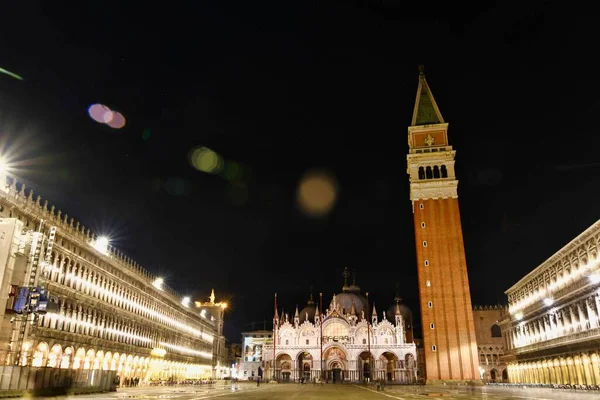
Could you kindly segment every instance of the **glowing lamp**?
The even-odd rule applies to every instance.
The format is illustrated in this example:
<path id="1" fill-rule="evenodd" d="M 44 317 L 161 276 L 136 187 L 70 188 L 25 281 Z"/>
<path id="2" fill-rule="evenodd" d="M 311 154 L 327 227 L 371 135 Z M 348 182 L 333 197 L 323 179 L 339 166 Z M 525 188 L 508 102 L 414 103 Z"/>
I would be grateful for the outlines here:
<path id="1" fill-rule="evenodd" d="M 108 253 L 108 248 L 109 242 L 110 242 L 108 238 L 104 236 L 102 236 L 97 238 L 95 242 L 93 247 L 99 252 L 105 255 L 109 254 Z"/>
<path id="2" fill-rule="evenodd" d="M 155 280 L 152 284 L 154 287 L 160 290 L 162 290 L 162 286 L 164 282 L 163 278 L 160 278 L 160 277 L 156 279 Z"/>
<path id="3" fill-rule="evenodd" d="M 228 304 L 226 303 L 222 303 L 221 305 L 222 309 L 226 309 L 228 306 Z"/>
<path id="4" fill-rule="evenodd" d="M 600 273 L 597 273 L 593 274 L 588 277 L 590 281 L 592 284 L 596 284 L 600 283 Z"/>
<path id="5" fill-rule="evenodd" d="M 181 302 L 181 304 L 185 306 L 186 307 L 188 307 L 191 301 L 191 298 L 186 296 L 185 298 L 184 296 Z"/>
<path id="6" fill-rule="evenodd" d="M 523 313 L 521 312 L 519 312 L 515 314 L 515 318 L 518 320 L 521 320 L 523 317 Z"/>
<path id="7" fill-rule="evenodd" d="M 5 173 L 8 171 L 8 165 L 5 159 L 1 157 L 0 158 L 0 174 Z"/>
<path id="8" fill-rule="evenodd" d="M 554 302 L 554 300 L 552 298 L 548 297 L 543 300 L 545 305 L 547 306 L 551 306 Z"/>

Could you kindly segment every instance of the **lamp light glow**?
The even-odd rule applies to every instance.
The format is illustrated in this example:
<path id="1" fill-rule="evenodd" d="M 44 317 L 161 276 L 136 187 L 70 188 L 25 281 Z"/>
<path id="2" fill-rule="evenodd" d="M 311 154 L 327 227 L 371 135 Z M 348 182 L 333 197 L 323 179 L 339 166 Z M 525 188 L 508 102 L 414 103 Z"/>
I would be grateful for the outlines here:
<path id="1" fill-rule="evenodd" d="M 105 255 L 109 254 L 108 253 L 108 248 L 110 241 L 107 237 L 103 236 L 101 236 L 96 239 L 93 246 L 97 251 Z"/>
<path id="2" fill-rule="evenodd" d="M 546 306 L 550 306 L 554 303 L 554 299 L 550 298 L 551 297 L 546 297 L 543 301 Z"/>
<path id="3" fill-rule="evenodd" d="M 190 301 L 191 303 L 191 298 L 187 296 L 185 297 L 183 297 L 181 303 L 183 305 L 186 307 L 189 307 Z"/>
<path id="4" fill-rule="evenodd" d="M 523 317 L 523 313 L 521 312 L 519 312 L 515 314 L 515 318 L 518 320 L 521 320 Z"/>
<path id="5" fill-rule="evenodd" d="M 159 278 L 161 277 L 157 278 L 156 277 L 155 281 L 151 284 L 155 287 L 160 290 L 162 290 L 162 286 L 164 282 L 163 278 Z"/>
<path id="6" fill-rule="evenodd" d="M 596 274 L 592 274 L 588 277 L 590 281 L 592 284 L 596 284 L 600 283 L 600 273 L 594 273 Z"/>

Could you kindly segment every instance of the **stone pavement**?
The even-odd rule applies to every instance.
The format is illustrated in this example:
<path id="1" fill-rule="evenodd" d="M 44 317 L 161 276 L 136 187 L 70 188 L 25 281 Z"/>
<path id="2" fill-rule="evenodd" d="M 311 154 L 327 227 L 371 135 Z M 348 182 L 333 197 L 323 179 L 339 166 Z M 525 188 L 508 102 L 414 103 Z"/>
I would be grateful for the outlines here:
<path id="1" fill-rule="evenodd" d="M 335 399 L 350 400 L 388 400 L 392 399 L 403 400 L 448 400 L 452 399 L 463 400 L 572 400 L 579 399 L 590 400 L 600 398 L 600 392 L 593 392 L 547 389 L 492 387 L 459 387 L 435 386 L 386 386 L 383 391 L 377 391 L 375 386 L 369 386 L 345 384 L 304 385 L 292 384 L 263 384 L 259 387 L 251 383 L 241 383 L 231 386 L 222 386 L 213 388 L 206 386 L 172 387 L 151 387 L 121 388 L 115 393 L 77 396 L 69 398 L 80 400 L 91 399 L 119 400 L 134 399 L 208 400 L 219 398 L 219 400 L 288 400 L 292 399 L 313 400 L 331 400 Z"/>

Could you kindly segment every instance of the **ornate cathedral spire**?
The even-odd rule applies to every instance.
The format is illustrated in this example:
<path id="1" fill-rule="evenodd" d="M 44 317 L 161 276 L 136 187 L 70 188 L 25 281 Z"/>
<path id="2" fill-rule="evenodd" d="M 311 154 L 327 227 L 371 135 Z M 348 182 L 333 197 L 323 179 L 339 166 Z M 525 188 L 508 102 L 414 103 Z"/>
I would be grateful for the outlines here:
<path id="1" fill-rule="evenodd" d="M 209 298 L 210 299 L 210 303 L 214 305 L 215 301 L 215 297 L 214 290 L 213 288 L 211 291 L 211 294 Z"/>
<path id="2" fill-rule="evenodd" d="M 356 312 L 355 303 L 356 302 L 352 301 L 351 312 L 350 310 L 350 315 L 355 316 L 356 316 Z"/>
<path id="3" fill-rule="evenodd" d="M 397 282 L 396 285 L 396 292 L 394 300 L 397 302 L 398 302 L 402 300 L 399 295 L 399 282 Z"/>
<path id="4" fill-rule="evenodd" d="M 310 286 L 309 295 L 309 299 L 307 304 L 310 305 L 316 304 L 315 303 L 313 297 L 313 285 Z"/>
<path id="5" fill-rule="evenodd" d="M 342 288 L 342 291 L 346 292 L 347 291 L 350 289 L 348 285 L 348 279 L 350 276 L 350 272 L 349 272 L 347 267 L 345 267 L 343 272 L 342 275 L 344 279 L 344 284 Z"/>
<path id="6" fill-rule="evenodd" d="M 378 319 L 376 309 L 375 302 L 373 302 L 372 313 L 372 324 L 377 324 Z"/>
<path id="7" fill-rule="evenodd" d="M 299 323 L 299 314 L 298 305 L 296 305 L 295 313 L 294 318 L 294 323 L 295 327 L 298 327 Z"/>

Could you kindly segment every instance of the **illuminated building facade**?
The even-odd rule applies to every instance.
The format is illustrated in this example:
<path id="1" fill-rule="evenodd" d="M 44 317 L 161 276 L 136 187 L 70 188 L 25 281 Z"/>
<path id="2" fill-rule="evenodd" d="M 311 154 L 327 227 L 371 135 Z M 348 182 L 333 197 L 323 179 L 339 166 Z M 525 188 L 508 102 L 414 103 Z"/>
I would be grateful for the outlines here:
<path id="1" fill-rule="evenodd" d="M 448 125 L 443 119 L 421 68 L 412 122 L 408 130 L 409 153 L 407 157 L 407 171 L 410 177 L 410 198 L 413 209 L 419 291 L 426 376 L 426 384 L 445 381 L 481 384 L 477 346 L 471 301 L 458 199 L 458 181 L 455 175 L 455 152 L 448 140 Z"/>
<path id="2" fill-rule="evenodd" d="M 344 381 L 357 382 L 367 379 L 386 381 L 392 383 L 413 383 L 417 381 L 416 346 L 413 342 L 407 342 L 407 320 L 411 320 L 410 310 L 400 303 L 398 296 L 391 310 L 383 310 L 379 319 L 375 304 L 368 305 L 368 295 L 363 296 L 355 283 L 349 286 L 346 281 L 349 276 L 347 269 L 344 274 L 345 281 L 341 293 L 334 295 L 327 309 L 322 315 L 319 307 L 311 297 L 306 307 L 300 312 L 297 306 L 292 320 L 287 313 L 275 313 L 275 342 L 262 345 L 262 355 L 265 372 L 265 379 L 275 379 L 279 381 L 294 381 L 302 377 L 340 382 Z"/>
<path id="3" fill-rule="evenodd" d="M 508 313 L 508 307 L 501 305 L 495 305 L 493 306 L 475 306 L 473 312 L 479 356 L 479 370 L 481 379 L 485 382 L 508 382 L 508 372 L 506 363 L 503 359 L 504 351 L 504 344 L 500 326 L 500 322 L 505 318 Z"/>
<path id="4" fill-rule="evenodd" d="M 600 385 L 600 352 L 598 344 L 600 337 L 600 220 L 590 227 L 506 291 L 509 304 L 509 315 L 500 323 L 505 343 L 505 359 L 508 365 L 508 376 L 511 383 L 590 385 Z"/>
<path id="5" fill-rule="evenodd" d="M 110 245 L 107 240 L 97 237 L 79 223 L 51 207 L 13 180 L 2 177 L 0 191 L 0 224 L 3 232 L 0 238 L 0 323 L 0 365 L 26 365 L 67 369 L 98 370 L 115 370 L 122 379 L 137 377 L 143 382 L 154 379 L 169 380 L 214 377 L 214 346 L 221 329 L 210 314 L 202 316 L 188 298 L 182 298 L 154 275 Z M 18 301 L 19 287 L 45 287 L 50 295 L 46 313 L 29 313 L 26 319 L 12 310 Z"/>
<path id="6" fill-rule="evenodd" d="M 241 359 L 238 371 L 238 378 L 241 380 L 255 380 L 258 376 L 258 368 L 263 366 L 265 344 L 272 344 L 273 332 L 268 330 L 256 330 L 258 331 L 242 332 Z"/>

